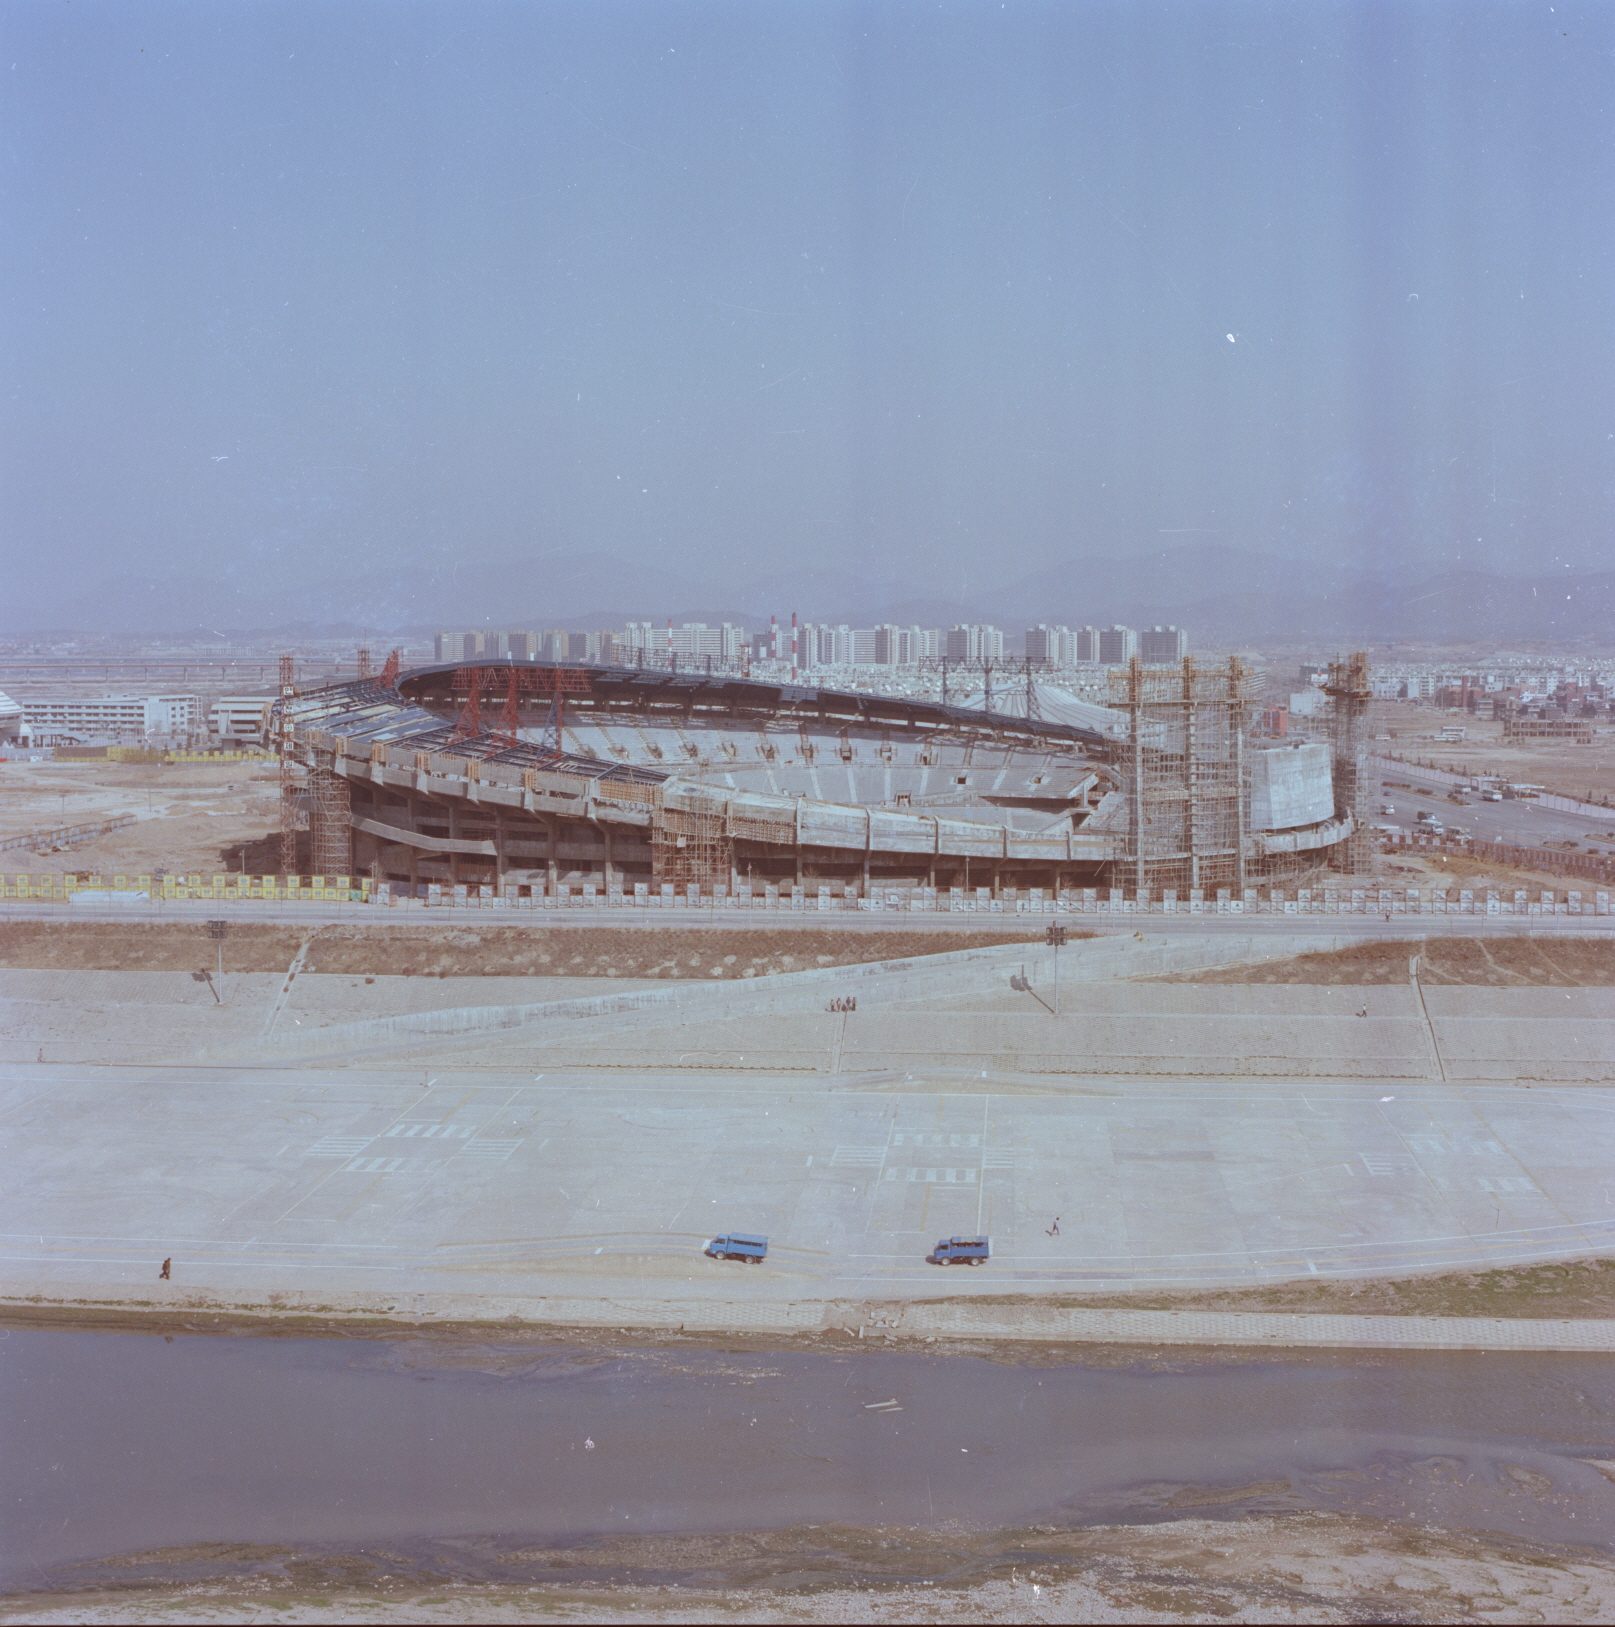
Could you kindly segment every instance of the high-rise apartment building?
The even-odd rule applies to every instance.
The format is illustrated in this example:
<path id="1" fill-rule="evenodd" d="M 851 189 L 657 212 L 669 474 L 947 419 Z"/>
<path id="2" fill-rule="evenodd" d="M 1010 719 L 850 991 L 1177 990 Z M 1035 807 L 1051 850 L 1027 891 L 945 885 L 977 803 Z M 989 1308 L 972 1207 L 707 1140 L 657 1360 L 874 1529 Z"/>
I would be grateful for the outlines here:
<path id="1" fill-rule="evenodd" d="M 873 629 L 875 637 L 873 660 L 875 664 L 890 666 L 912 666 L 935 657 L 937 642 L 937 632 L 916 626 L 902 627 L 891 624 L 883 624 Z"/>
<path id="2" fill-rule="evenodd" d="M 1077 661 L 1077 635 L 1068 627 L 1040 624 L 1025 633 L 1025 655 L 1032 664 L 1042 664 L 1052 667 L 1069 667 Z"/>
<path id="3" fill-rule="evenodd" d="M 615 640 L 618 658 L 632 664 L 642 659 L 661 662 L 674 655 L 681 660 L 710 657 L 724 661 L 740 661 L 747 642 L 745 630 L 728 622 L 716 627 L 698 623 L 677 625 L 643 621 L 629 623 Z"/>
<path id="4" fill-rule="evenodd" d="M 1185 630 L 1170 625 L 1165 627 L 1157 626 L 1142 630 L 1138 637 L 1138 654 L 1143 664 L 1160 665 L 1178 663 L 1188 654 L 1188 637 Z"/>
<path id="5" fill-rule="evenodd" d="M 986 624 L 956 625 L 947 631 L 943 654 L 950 663 L 977 664 L 990 661 L 999 663 L 1003 658 L 1003 634 L 1001 630 Z"/>
<path id="6" fill-rule="evenodd" d="M 1111 627 L 1099 631 L 1097 660 L 1109 664 L 1120 664 L 1128 662 L 1139 653 L 1139 637 L 1137 631 L 1114 623 Z"/>

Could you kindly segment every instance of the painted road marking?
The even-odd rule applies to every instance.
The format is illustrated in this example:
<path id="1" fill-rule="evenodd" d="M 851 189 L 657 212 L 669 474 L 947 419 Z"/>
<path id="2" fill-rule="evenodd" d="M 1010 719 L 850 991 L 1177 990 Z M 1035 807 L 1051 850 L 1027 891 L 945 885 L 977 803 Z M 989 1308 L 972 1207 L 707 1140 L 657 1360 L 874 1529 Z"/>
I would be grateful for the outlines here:
<path id="1" fill-rule="evenodd" d="M 1360 1158 L 1367 1172 L 1372 1175 L 1386 1175 L 1410 1177 L 1417 1173 L 1414 1161 L 1410 1156 L 1397 1154 L 1359 1154 Z"/>
<path id="2" fill-rule="evenodd" d="M 461 1156 L 474 1156 L 486 1159 L 507 1159 L 523 1142 L 524 1138 L 505 1140 L 476 1138 L 467 1141 L 459 1150 Z"/>
<path id="3" fill-rule="evenodd" d="M 877 1167 L 883 1162 L 886 1155 L 886 1147 L 859 1147 L 837 1146 L 831 1160 L 832 1166 L 849 1167 Z"/>
<path id="4" fill-rule="evenodd" d="M 900 1131 L 893 1134 L 891 1144 L 895 1146 L 968 1148 L 977 1148 L 980 1143 L 980 1134 L 951 1134 L 906 1132 Z"/>
<path id="5" fill-rule="evenodd" d="M 884 1177 L 888 1181 L 922 1182 L 926 1184 L 977 1184 L 978 1172 L 975 1167 L 955 1168 L 923 1168 L 917 1166 L 905 1169 L 889 1166 Z"/>
<path id="6" fill-rule="evenodd" d="M 326 1157 L 349 1158 L 360 1152 L 374 1140 L 374 1136 L 327 1136 L 314 1144 L 302 1155 L 306 1157 Z"/>
<path id="7" fill-rule="evenodd" d="M 400 1158 L 372 1158 L 356 1158 L 344 1166 L 343 1172 L 364 1173 L 397 1173 L 406 1161 Z"/>
<path id="8" fill-rule="evenodd" d="M 1484 1191 L 1495 1193 L 1511 1193 L 1532 1192 L 1538 1190 L 1536 1183 L 1527 1177 L 1517 1176 L 1480 1176 L 1476 1178 L 1478 1187 Z"/>
<path id="9" fill-rule="evenodd" d="M 396 1123 L 383 1133 L 388 1137 L 433 1137 L 470 1139 L 474 1132 L 472 1126 L 458 1126 L 422 1121 Z"/>

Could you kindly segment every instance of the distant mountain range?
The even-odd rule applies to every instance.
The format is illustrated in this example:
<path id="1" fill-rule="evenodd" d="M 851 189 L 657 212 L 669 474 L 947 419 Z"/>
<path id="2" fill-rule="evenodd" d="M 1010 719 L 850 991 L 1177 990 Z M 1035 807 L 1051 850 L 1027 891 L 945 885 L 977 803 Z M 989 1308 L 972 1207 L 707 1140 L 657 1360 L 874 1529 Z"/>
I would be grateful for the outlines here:
<path id="1" fill-rule="evenodd" d="M 895 581 L 873 582 L 848 568 L 819 565 L 727 578 L 648 567 L 611 554 L 549 556 L 525 560 L 464 562 L 445 570 L 397 566 L 377 574 L 330 575 L 309 586 L 223 578 L 123 576 L 46 607 L 31 597 L 13 597 L 0 615 L 0 630 L 10 635 L 67 632 L 118 634 L 233 633 L 344 628 L 379 643 L 388 633 L 457 626 L 605 628 L 640 619 L 765 624 L 770 614 L 829 623 L 947 626 L 959 621 L 988 621 L 1017 636 L 1030 624 L 1178 624 L 1200 645 L 1367 641 L 1615 643 L 1615 572 L 1541 574 L 1514 578 L 1457 568 L 1430 575 L 1357 573 L 1322 558 L 1187 546 L 1134 557 L 1086 557 L 971 590 L 969 599 L 902 593 Z"/>

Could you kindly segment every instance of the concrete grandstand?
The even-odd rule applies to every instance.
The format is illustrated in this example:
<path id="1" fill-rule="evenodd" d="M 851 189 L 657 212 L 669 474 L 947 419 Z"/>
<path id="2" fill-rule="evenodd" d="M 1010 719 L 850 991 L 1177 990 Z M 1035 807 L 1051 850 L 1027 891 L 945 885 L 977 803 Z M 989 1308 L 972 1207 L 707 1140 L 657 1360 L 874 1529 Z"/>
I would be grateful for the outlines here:
<path id="1" fill-rule="evenodd" d="M 420 666 L 390 685 L 370 678 L 290 697 L 288 755 L 307 772 L 313 867 L 326 874 L 366 873 L 397 888 L 474 884 L 514 898 L 577 891 L 630 898 L 670 892 L 708 899 L 784 891 L 923 902 L 951 889 L 977 897 L 1058 899 L 1066 890 L 1134 879 L 1140 833 L 1154 817 L 1137 792 L 1166 782 L 1162 773 L 1138 774 L 1138 762 L 1173 763 L 1172 727 L 1122 709 L 1062 705 L 1052 691 L 1019 713 L 720 675 L 504 659 Z M 1351 824 L 1334 806 L 1327 759 L 1290 752 L 1282 765 L 1238 748 L 1237 818 L 1213 841 L 1203 820 L 1178 818 L 1190 844 L 1186 880 L 1203 886 L 1325 862 Z"/>

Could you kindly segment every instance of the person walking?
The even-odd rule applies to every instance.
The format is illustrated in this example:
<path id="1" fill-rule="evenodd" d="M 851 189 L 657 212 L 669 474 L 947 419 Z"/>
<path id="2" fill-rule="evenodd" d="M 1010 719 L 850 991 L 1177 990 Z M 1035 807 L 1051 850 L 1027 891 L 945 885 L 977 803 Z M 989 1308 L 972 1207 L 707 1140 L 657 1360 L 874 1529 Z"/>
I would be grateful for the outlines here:
<path id="1" fill-rule="evenodd" d="M 1046 1229 L 1046 1234 L 1052 1237 L 1056 1237 L 1060 1235 L 1060 1230 L 1059 1223 L 1060 1217 L 1057 1215 L 1054 1219 L 1051 1227 Z"/>
<path id="2" fill-rule="evenodd" d="M 171 1280 L 171 1273 L 172 1257 L 166 1257 L 162 1263 L 159 1275 L 160 1280 Z"/>

